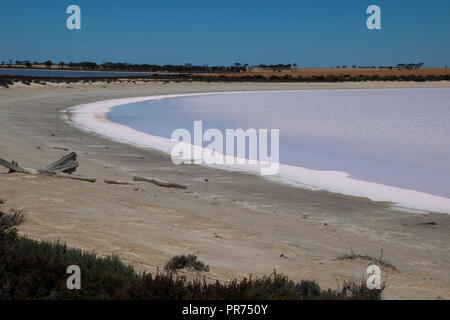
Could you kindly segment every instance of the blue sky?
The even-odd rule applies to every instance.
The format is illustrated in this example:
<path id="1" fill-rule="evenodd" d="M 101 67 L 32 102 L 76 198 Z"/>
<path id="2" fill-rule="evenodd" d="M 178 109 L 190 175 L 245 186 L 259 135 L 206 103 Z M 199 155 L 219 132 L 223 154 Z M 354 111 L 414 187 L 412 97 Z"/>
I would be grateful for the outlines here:
<path id="1" fill-rule="evenodd" d="M 304 67 L 327 67 L 339 65 L 390 65 L 399 63 L 424 62 L 428 67 L 450 65 L 450 1 L 446 0 L 296 0 L 292 1 L 282 0 L 273 1 L 233 0 L 222 1 L 212 0 L 129 0 L 125 1 L 99 0 L 13 0 L 3 0 L 0 7 L 0 61 L 16 60 L 89 61 L 101 62 L 106 61 L 160 64 L 188 64 L 228 65 L 238 62 L 251 64 L 294 63 Z M 69 31 L 66 27 L 66 8 L 73 3 L 79 5 L 82 12 L 82 30 Z M 372 4 L 380 5 L 382 12 L 382 29 L 371 31 L 366 28 L 366 8 Z"/>

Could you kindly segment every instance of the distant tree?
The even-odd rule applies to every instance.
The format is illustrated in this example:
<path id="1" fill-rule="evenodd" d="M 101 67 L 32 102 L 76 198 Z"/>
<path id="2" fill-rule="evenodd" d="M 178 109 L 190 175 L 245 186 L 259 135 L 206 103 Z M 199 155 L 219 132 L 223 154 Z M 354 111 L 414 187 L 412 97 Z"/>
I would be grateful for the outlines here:
<path id="1" fill-rule="evenodd" d="M 53 62 L 49 60 L 47 61 L 45 61 L 44 64 L 47 68 L 51 68 L 51 67 L 53 64 Z"/>
<path id="2" fill-rule="evenodd" d="M 237 72 L 235 71 L 240 72 L 242 68 L 242 64 L 238 62 L 235 62 L 237 63 L 233 63 L 235 64 L 229 67 L 231 68 L 228 68 L 232 71 Z"/>
<path id="3" fill-rule="evenodd" d="M 297 63 L 293 63 L 294 68 L 297 68 Z"/>
<path id="4" fill-rule="evenodd" d="M 5 65 L 5 61 L 3 61 L 2 60 L 1 65 Z"/>
<path id="5" fill-rule="evenodd" d="M 23 63 L 23 61 L 17 60 L 15 61 L 16 65 L 22 65 Z"/>
<path id="6" fill-rule="evenodd" d="M 31 62 L 27 60 L 28 61 L 24 61 L 25 66 L 29 68 L 32 66 Z"/>
<path id="7" fill-rule="evenodd" d="M 401 64 L 397 64 L 397 68 L 402 69 L 409 69 L 407 70 L 415 69 L 419 69 L 423 67 L 424 63 L 422 62 L 420 63 L 410 63 L 406 64 L 402 63 Z"/>
<path id="8" fill-rule="evenodd" d="M 62 69 L 63 69 L 65 64 L 62 60 L 59 64 L 61 70 Z"/>
<path id="9" fill-rule="evenodd" d="M 84 70 L 97 70 L 98 66 L 97 63 L 93 62 L 80 62 L 78 65 Z M 121 68 L 118 68 L 124 70 L 129 70 L 129 64 L 125 63 L 120 63 Z"/>

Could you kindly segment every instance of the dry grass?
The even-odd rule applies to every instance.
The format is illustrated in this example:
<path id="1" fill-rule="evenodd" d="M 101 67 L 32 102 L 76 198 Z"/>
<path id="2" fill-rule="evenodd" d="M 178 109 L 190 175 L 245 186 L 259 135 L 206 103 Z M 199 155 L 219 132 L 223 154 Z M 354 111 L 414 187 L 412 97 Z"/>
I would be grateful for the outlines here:
<path id="1" fill-rule="evenodd" d="M 15 227 L 19 225 L 24 221 L 24 217 L 22 213 L 18 211 L 14 210 L 13 210 L 9 212 L 8 213 L 0 211 L 0 232 L 3 232 L 7 230 Z"/>
<path id="2" fill-rule="evenodd" d="M 368 255 L 367 253 L 363 255 L 355 252 L 352 250 L 350 254 L 346 254 L 337 258 L 337 260 L 357 260 L 368 261 L 369 263 L 373 263 L 377 265 L 394 271 L 398 271 L 397 267 L 391 263 L 383 259 L 382 255 L 382 251 L 381 250 L 381 255 L 379 258 Z"/>

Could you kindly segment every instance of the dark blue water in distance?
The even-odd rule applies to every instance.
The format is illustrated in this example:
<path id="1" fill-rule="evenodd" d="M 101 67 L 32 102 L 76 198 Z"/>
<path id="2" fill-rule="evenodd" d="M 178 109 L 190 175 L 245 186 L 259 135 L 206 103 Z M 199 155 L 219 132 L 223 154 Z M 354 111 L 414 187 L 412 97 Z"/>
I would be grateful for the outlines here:
<path id="1" fill-rule="evenodd" d="M 58 70 L 50 70 L 28 69 L 6 69 L 0 68 L 0 75 L 14 75 L 25 76 L 48 77 L 64 77 L 73 78 L 96 77 L 115 77 L 138 76 L 142 76 L 151 75 L 155 73 L 139 72 L 112 72 L 90 71 L 80 71 Z"/>

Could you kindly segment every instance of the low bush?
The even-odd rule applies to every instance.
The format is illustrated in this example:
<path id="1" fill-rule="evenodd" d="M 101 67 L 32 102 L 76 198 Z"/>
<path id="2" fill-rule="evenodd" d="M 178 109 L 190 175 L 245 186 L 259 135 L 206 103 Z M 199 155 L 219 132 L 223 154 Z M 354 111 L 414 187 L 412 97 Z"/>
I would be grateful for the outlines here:
<path id="1" fill-rule="evenodd" d="M 177 300 L 181 299 L 196 300 L 323 300 L 330 300 L 334 299 L 345 300 L 353 299 L 366 300 L 379 300 L 384 288 L 371 290 L 367 288 L 365 281 L 345 283 L 342 287 L 336 290 L 322 290 L 315 281 L 302 281 L 298 283 L 289 280 L 287 276 L 275 273 L 271 275 L 256 279 L 250 278 L 245 278 L 241 280 L 235 280 L 225 283 L 208 283 L 204 280 L 188 280 L 183 275 L 182 277 L 159 273 L 155 275 L 145 275 L 140 281 L 132 282 L 130 286 L 119 291 L 115 298 L 119 299 L 158 300 Z"/>
<path id="2" fill-rule="evenodd" d="M 166 271 L 175 271 L 181 269 L 187 268 L 191 268 L 198 271 L 203 271 L 208 272 L 209 268 L 206 264 L 201 261 L 197 260 L 197 256 L 192 254 L 187 255 L 175 256 L 170 259 L 165 265 L 165 267 L 164 267 Z"/>

